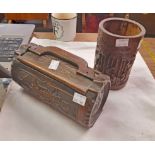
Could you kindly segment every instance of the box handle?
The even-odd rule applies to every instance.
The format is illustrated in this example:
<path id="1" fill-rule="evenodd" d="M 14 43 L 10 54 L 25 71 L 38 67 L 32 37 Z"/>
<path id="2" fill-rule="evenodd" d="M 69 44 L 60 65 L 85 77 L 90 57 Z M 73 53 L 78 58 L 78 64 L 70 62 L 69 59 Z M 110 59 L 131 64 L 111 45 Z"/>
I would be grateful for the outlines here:
<path id="1" fill-rule="evenodd" d="M 93 69 L 89 68 L 87 62 L 83 59 L 64 50 L 57 47 L 52 46 L 44 47 L 39 45 L 33 44 L 29 44 L 29 51 L 34 52 L 36 54 L 41 55 L 39 56 L 46 55 L 52 55 L 64 60 L 78 67 L 77 73 L 82 75 L 92 80 L 94 80 L 94 73 Z"/>

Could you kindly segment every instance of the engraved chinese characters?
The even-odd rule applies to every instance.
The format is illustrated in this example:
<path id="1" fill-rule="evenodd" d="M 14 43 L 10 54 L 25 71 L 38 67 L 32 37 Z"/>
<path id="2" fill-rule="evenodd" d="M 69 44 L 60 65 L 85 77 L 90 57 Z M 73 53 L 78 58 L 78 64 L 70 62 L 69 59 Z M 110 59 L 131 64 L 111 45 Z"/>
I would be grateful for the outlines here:
<path id="1" fill-rule="evenodd" d="M 95 61 L 95 68 L 105 74 L 109 75 L 111 80 L 111 89 L 119 89 L 125 86 L 126 83 L 129 77 L 130 72 L 136 56 L 136 54 L 139 49 L 141 41 L 145 34 L 145 28 L 140 24 L 134 21 L 128 19 L 118 18 L 109 18 L 100 22 L 99 27 L 97 43 Z"/>

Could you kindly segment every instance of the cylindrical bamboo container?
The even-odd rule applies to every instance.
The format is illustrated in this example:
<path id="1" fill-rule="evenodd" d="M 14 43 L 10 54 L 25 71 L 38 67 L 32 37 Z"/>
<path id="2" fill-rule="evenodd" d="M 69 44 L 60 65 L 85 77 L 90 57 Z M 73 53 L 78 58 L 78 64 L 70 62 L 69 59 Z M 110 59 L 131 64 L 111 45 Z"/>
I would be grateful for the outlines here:
<path id="1" fill-rule="evenodd" d="M 137 51 L 138 51 L 141 44 L 142 38 L 144 37 L 145 33 L 145 28 L 140 24 L 135 21 L 129 19 L 121 18 L 108 18 L 106 19 L 101 21 L 99 25 L 97 44 L 96 51 L 95 60 L 95 64 L 94 68 L 100 71 L 105 74 L 109 75 L 111 80 L 111 89 L 114 90 L 124 87 L 129 77 L 130 72 L 136 56 Z"/>

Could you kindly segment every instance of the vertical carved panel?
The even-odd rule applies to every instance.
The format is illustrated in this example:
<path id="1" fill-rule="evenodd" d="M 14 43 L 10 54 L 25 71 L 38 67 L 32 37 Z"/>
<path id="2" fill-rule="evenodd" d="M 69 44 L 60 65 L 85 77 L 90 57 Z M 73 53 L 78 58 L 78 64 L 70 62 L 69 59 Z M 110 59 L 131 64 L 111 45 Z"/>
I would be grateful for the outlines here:
<path id="1" fill-rule="evenodd" d="M 111 80 L 111 85 L 112 89 L 117 89 L 120 85 L 120 87 L 125 84 L 128 79 L 130 71 L 135 59 L 135 55 L 131 55 L 130 53 L 123 54 L 123 55 L 120 53 L 115 54 L 114 52 L 106 53 L 107 52 L 101 53 L 100 51 L 96 50 L 95 70 L 96 69 L 100 71 L 105 74 L 109 75 Z"/>

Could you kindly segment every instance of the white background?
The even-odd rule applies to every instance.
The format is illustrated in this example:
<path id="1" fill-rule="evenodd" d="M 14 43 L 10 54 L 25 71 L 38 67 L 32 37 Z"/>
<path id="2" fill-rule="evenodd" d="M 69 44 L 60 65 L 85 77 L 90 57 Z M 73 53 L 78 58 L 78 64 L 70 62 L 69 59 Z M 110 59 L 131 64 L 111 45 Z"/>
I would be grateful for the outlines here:
<path id="1" fill-rule="evenodd" d="M 10 12 L 23 12 L 27 13 L 36 12 L 48 13 L 53 12 L 59 12 L 57 13 L 64 12 L 75 12 L 79 13 L 83 12 L 84 13 L 88 12 L 93 13 L 93 12 L 97 13 L 112 13 L 110 12 L 117 13 L 137 13 L 135 12 L 144 13 L 151 13 L 155 12 L 155 9 L 154 0 L 1 0 L 0 3 L 0 11 L 1 13 L 5 12 L 9 13 Z"/>

